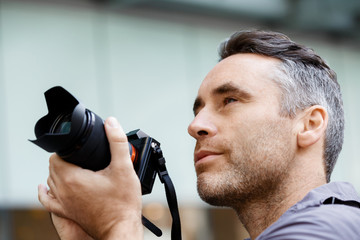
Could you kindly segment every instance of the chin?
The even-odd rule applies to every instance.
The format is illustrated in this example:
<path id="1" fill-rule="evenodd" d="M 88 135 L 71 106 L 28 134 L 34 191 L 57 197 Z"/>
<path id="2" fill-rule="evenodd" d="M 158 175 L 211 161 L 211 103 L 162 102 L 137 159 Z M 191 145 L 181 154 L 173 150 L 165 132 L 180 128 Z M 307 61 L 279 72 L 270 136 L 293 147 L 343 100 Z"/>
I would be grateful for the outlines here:
<path id="1" fill-rule="evenodd" d="M 222 180 L 219 176 L 215 176 L 212 174 L 203 173 L 198 176 L 197 183 L 197 190 L 200 197 L 203 201 L 209 204 L 215 206 L 230 207 L 237 201 L 234 199 L 237 199 L 235 195 L 239 191 L 235 189 L 233 185 L 228 182 L 230 181 L 220 181 Z"/>
<path id="2" fill-rule="evenodd" d="M 198 192 L 199 195 L 202 200 L 207 203 L 214 206 L 223 206 L 223 201 L 221 201 L 221 198 L 211 190 L 207 188 L 204 188 L 204 186 L 199 186 L 199 183 L 197 188 Z"/>

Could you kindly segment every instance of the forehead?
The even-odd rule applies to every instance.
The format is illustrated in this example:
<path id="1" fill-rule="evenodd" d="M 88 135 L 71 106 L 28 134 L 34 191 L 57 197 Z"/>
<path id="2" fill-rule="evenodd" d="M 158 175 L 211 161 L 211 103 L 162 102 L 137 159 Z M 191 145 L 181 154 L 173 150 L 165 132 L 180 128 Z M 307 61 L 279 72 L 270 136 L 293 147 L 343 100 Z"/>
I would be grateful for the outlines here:
<path id="1" fill-rule="evenodd" d="M 276 69 L 281 62 L 281 61 L 274 58 L 263 56 L 256 54 L 247 54 L 236 54 L 224 59 L 215 66 L 208 74 L 203 81 L 198 92 L 198 97 L 206 96 L 208 94 L 214 89 L 226 83 L 230 83 L 239 87 L 247 91 L 253 95 L 267 95 L 276 94 L 280 90 L 274 81 Z"/>

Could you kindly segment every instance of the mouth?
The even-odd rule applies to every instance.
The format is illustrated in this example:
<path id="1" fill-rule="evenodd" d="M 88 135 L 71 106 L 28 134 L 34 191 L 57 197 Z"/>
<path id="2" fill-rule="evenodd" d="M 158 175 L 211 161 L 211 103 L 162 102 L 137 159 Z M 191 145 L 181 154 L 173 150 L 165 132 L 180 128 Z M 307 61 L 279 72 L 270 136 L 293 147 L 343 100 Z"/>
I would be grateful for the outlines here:
<path id="1" fill-rule="evenodd" d="M 199 164 L 200 162 L 204 162 L 205 160 L 209 160 L 217 156 L 221 155 L 221 153 L 210 151 L 204 150 L 203 150 L 196 152 L 194 155 L 194 160 L 195 164 Z"/>

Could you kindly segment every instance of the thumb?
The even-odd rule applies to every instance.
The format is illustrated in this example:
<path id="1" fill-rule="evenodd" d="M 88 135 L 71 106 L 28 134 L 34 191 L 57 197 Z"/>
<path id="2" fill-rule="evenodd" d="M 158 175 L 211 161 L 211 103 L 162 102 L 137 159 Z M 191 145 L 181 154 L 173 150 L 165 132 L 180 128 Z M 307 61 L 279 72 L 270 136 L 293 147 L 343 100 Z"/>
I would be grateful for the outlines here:
<path id="1" fill-rule="evenodd" d="M 118 168 L 125 169 L 129 168 L 133 169 L 133 165 L 130 158 L 129 147 L 127 137 L 119 123 L 115 117 L 109 117 L 105 122 L 105 129 L 106 133 L 109 143 L 111 155 L 111 159 L 110 166 L 113 168 Z"/>

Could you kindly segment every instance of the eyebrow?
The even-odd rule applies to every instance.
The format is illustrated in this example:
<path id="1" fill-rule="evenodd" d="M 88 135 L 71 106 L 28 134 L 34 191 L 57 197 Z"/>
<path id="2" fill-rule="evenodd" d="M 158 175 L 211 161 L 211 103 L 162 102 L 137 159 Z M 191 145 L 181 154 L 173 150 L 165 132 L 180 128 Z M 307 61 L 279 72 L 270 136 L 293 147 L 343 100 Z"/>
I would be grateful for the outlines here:
<path id="1" fill-rule="evenodd" d="M 211 94 L 215 96 L 218 95 L 233 94 L 237 96 L 240 100 L 244 102 L 248 102 L 252 100 L 253 96 L 247 91 L 237 86 L 232 83 L 228 82 L 223 84 L 212 90 Z M 197 97 L 194 102 L 193 109 L 194 115 L 204 104 L 204 103 L 201 97 Z"/>
<path id="2" fill-rule="evenodd" d="M 193 107 L 193 112 L 195 116 L 198 110 L 199 109 L 204 105 L 203 100 L 199 97 L 197 97 L 194 102 Z"/>
<path id="3" fill-rule="evenodd" d="M 220 95 L 232 93 L 238 95 L 239 98 L 240 96 L 242 100 L 246 100 L 247 101 L 251 100 L 252 96 L 249 92 L 229 82 L 219 86 L 212 91 L 212 94 L 215 95 Z"/>

